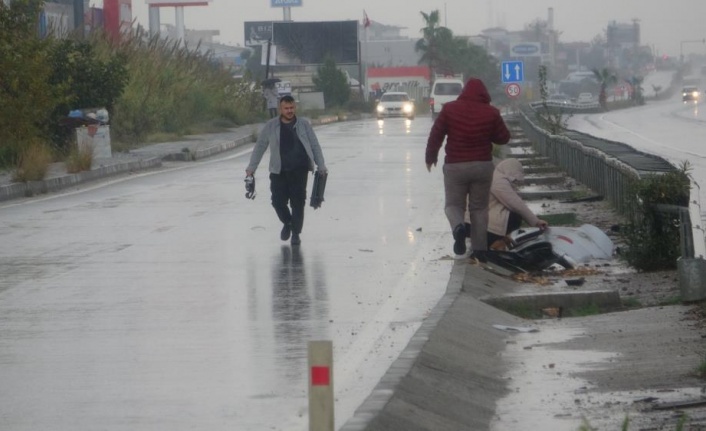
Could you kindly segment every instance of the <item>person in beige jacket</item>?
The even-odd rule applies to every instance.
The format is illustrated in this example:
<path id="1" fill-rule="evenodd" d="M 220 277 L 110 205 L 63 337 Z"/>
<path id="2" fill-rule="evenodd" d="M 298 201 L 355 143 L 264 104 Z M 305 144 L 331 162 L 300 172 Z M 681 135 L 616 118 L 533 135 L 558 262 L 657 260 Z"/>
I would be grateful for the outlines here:
<path id="1" fill-rule="evenodd" d="M 499 163 L 495 168 L 493 175 L 489 204 L 488 243 L 489 249 L 497 240 L 501 240 L 509 233 L 519 228 L 523 220 L 530 226 L 545 230 L 549 224 L 535 215 L 525 203 L 516 190 L 517 185 L 524 181 L 524 174 L 522 164 L 516 158 L 508 158 Z"/>

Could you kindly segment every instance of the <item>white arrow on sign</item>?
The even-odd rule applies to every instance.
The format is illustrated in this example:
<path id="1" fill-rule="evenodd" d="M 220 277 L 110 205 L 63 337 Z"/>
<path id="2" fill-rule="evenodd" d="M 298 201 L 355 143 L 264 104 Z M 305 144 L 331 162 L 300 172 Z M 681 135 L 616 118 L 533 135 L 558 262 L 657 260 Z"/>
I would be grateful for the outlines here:
<path id="1" fill-rule="evenodd" d="M 510 64 L 505 64 L 505 77 L 507 81 L 510 81 L 512 77 Z M 514 80 L 520 80 L 521 75 L 520 74 L 520 65 L 515 63 L 514 70 L 515 74 L 514 76 Z"/>

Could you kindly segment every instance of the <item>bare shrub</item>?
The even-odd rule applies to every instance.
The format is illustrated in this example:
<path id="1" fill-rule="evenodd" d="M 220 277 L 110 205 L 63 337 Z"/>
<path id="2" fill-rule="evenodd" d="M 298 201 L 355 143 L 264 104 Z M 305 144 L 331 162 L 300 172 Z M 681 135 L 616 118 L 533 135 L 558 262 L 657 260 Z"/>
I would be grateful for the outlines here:
<path id="1" fill-rule="evenodd" d="M 22 182 L 43 180 L 46 175 L 49 166 L 52 161 L 51 150 L 44 145 L 36 142 L 33 142 L 24 149 L 20 155 L 17 167 L 13 179 Z"/>
<path id="2" fill-rule="evenodd" d="M 66 168 L 68 173 L 75 173 L 83 171 L 87 171 L 91 169 L 94 149 L 92 145 L 89 145 L 82 148 L 74 147 L 66 159 Z"/>

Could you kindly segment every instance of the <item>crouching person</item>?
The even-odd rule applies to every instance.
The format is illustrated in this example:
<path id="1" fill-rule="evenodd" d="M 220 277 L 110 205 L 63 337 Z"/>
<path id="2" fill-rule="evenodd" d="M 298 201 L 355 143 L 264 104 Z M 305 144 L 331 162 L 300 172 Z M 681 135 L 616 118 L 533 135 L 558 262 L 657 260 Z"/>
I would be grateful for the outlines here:
<path id="1" fill-rule="evenodd" d="M 516 187 L 524 181 L 524 174 L 522 165 L 517 159 L 509 158 L 499 163 L 494 170 L 490 193 L 489 206 L 489 217 L 487 238 L 489 250 L 506 249 L 506 236 L 511 232 L 520 228 L 523 220 L 530 226 L 545 230 L 549 224 L 536 216 L 517 193 Z"/>

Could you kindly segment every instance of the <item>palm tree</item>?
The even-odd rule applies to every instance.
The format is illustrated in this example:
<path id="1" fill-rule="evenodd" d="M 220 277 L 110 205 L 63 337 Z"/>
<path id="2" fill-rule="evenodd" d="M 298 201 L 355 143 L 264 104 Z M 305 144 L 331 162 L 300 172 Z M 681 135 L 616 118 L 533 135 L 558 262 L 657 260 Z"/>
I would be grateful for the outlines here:
<path id="1" fill-rule="evenodd" d="M 426 25 L 420 30 L 422 37 L 415 45 L 415 51 L 422 53 L 419 63 L 428 65 L 430 73 L 430 84 L 433 84 L 435 72 L 439 69 L 444 68 L 448 68 L 451 60 L 447 54 L 453 42 L 453 33 L 447 28 L 439 25 L 439 12 L 438 9 L 428 14 L 420 11 Z"/>
<path id="2" fill-rule="evenodd" d="M 617 83 L 617 76 L 611 70 L 607 68 L 603 68 L 602 70 L 596 69 L 591 69 L 594 75 L 600 86 L 599 102 L 602 108 L 605 109 L 607 108 L 607 101 L 606 88 L 610 85 Z"/>
<path id="3" fill-rule="evenodd" d="M 644 100 L 642 85 L 645 77 L 635 76 L 630 80 L 630 82 L 633 88 L 632 98 L 635 104 L 639 105 L 643 105 L 645 103 Z"/>

